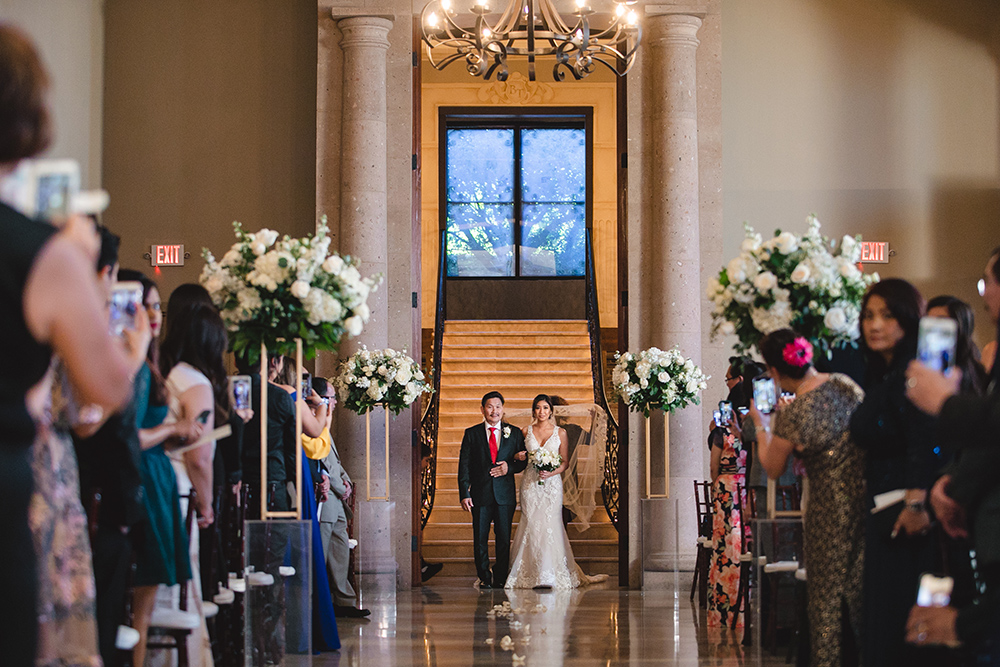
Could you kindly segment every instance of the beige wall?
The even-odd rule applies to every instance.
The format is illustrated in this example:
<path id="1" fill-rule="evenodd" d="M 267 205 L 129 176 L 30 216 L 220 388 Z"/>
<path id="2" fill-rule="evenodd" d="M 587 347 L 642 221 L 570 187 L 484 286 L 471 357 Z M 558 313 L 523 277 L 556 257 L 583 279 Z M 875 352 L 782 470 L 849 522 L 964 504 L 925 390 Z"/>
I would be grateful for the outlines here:
<path id="1" fill-rule="evenodd" d="M 1000 243 L 998 63 L 987 45 L 994 18 L 991 3 L 965 2 L 954 11 L 932 12 L 935 3 L 895 0 L 802 2 L 798 0 L 723 0 L 723 131 L 724 251 L 727 258 L 737 253 L 744 219 L 766 234 L 777 227 L 802 231 L 806 214 L 816 212 L 829 236 L 860 233 L 867 239 L 887 241 L 897 253 L 888 265 L 876 266 L 881 275 L 908 278 L 928 296 L 950 292 L 976 305 L 981 342 L 993 337 L 974 287 L 990 248 Z"/>
<path id="2" fill-rule="evenodd" d="M 211 2 L 180 0 L 162 3 L 105 0 L 104 186 L 112 196 L 104 223 L 122 236 L 121 265 L 150 271 L 150 263 L 142 257 L 152 243 L 182 243 L 191 255 L 185 268 L 166 267 L 158 277 L 164 297 L 179 283 L 196 281 L 202 265 L 201 249 L 206 246 L 219 255 L 233 242 L 231 223 L 239 219 L 250 231 L 264 226 L 298 237 L 315 229 L 316 153 L 316 93 L 317 12 L 314 0 L 253 1 L 219 0 Z"/>
<path id="3" fill-rule="evenodd" d="M 72 158 L 80 163 L 82 188 L 95 188 L 101 186 L 101 134 L 103 26 L 100 0 L 0 0 L 0 21 L 9 22 L 23 30 L 35 41 L 51 77 L 52 85 L 49 99 L 55 125 L 55 141 L 44 157 Z"/>

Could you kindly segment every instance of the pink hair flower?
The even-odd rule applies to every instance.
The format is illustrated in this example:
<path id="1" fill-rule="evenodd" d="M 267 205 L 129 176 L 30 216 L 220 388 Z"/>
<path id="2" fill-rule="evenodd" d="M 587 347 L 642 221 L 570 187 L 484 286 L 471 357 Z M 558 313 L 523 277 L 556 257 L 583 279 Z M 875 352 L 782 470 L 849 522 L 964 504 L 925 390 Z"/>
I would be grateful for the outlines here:
<path id="1" fill-rule="evenodd" d="M 813 357 L 813 346 L 802 336 L 796 338 L 784 347 L 782 355 L 785 362 L 794 367 L 803 367 L 809 364 Z"/>

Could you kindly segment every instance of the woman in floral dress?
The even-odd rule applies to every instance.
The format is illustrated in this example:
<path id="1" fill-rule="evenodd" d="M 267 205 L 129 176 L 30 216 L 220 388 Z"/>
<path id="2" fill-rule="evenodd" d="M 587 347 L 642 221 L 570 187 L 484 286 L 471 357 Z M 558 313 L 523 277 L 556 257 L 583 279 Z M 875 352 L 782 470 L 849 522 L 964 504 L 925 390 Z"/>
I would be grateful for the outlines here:
<path id="1" fill-rule="evenodd" d="M 735 507 L 734 498 L 737 489 L 745 488 L 746 456 L 740 441 L 736 436 L 733 422 L 726 431 L 717 430 L 712 450 L 713 500 L 714 506 L 712 539 L 713 543 L 709 575 L 708 626 L 731 625 L 736 605 L 736 599 L 739 586 L 742 521 L 739 510 Z M 742 618 L 736 624 L 742 626 Z"/>

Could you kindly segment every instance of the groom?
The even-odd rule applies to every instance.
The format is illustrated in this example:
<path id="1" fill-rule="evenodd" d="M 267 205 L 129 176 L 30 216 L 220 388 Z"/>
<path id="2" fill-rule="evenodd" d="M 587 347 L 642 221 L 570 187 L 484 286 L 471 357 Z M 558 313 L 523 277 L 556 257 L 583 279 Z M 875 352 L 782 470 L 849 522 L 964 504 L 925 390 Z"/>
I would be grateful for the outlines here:
<path id="1" fill-rule="evenodd" d="M 481 588 L 503 588 L 509 569 L 512 519 L 517 505 L 514 475 L 526 469 L 527 461 L 518 461 L 514 458 L 517 453 L 526 450 L 521 430 L 502 422 L 504 399 L 498 391 L 491 391 L 482 398 L 481 405 L 485 423 L 466 429 L 461 446 L 458 475 L 459 493 L 463 509 L 472 512 L 474 536 L 474 558 Z M 496 560 L 491 576 L 488 553 L 489 534 L 491 522 L 494 528 Z"/>

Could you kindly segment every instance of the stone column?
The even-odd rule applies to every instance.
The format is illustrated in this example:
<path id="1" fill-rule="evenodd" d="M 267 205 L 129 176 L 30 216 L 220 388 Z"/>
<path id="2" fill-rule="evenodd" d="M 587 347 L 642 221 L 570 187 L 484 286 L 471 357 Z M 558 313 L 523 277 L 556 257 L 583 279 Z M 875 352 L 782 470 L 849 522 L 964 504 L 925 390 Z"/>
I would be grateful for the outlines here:
<path id="1" fill-rule="evenodd" d="M 393 23 L 383 17 L 353 16 L 338 20 L 343 54 L 343 76 L 340 159 L 341 180 L 340 195 L 340 252 L 362 260 L 362 275 L 388 274 L 387 191 L 387 96 L 386 92 L 388 35 Z M 392 541 L 392 504 L 384 501 L 368 501 L 364 467 L 366 434 L 365 418 L 342 410 L 338 416 L 338 443 L 343 457 L 353 462 L 352 476 L 357 484 L 357 531 L 360 574 L 391 574 L 394 582 L 396 570 Z M 340 356 L 346 358 L 364 344 L 371 350 L 389 347 L 389 321 L 388 290 L 385 282 L 368 300 L 372 315 L 360 337 L 343 343 Z M 371 415 L 371 496 L 385 496 L 384 412 L 379 407 Z M 390 497 L 401 502 L 408 502 L 408 497 L 401 497 L 390 488 Z"/>
<path id="2" fill-rule="evenodd" d="M 702 23 L 699 17 L 679 12 L 647 16 L 647 81 L 651 95 L 646 106 L 650 113 L 648 149 L 650 216 L 643 235 L 648 241 L 643 249 L 642 266 L 647 282 L 646 314 L 642 332 L 643 347 L 655 346 L 665 349 L 678 345 L 682 353 L 700 364 L 702 347 L 699 221 L 699 196 L 696 76 L 697 33 Z M 704 426 L 699 408 L 690 408 L 670 416 L 670 501 L 644 501 L 644 524 L 666 527 L 666 534 L 644 534 L 645 570 L 674 567 L 675 527 L 681 528 L 681 543 L 687 546 L 688 526 L 676 523 L 690 513 L 685 504 L 678 518 L 674 511 L 674 498 L 686 499 L 690 494 L 692 479 L 703 475 Z M 662 457 L 655 454 L 645 465 L 652 465 L 654 492 L 663 489 Z M 662 442 L 662 435 L 654 425 L 653 444 Z"/>

